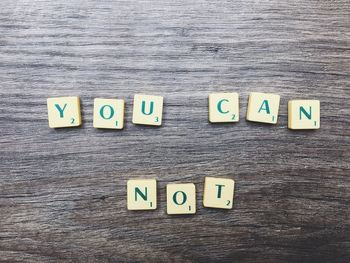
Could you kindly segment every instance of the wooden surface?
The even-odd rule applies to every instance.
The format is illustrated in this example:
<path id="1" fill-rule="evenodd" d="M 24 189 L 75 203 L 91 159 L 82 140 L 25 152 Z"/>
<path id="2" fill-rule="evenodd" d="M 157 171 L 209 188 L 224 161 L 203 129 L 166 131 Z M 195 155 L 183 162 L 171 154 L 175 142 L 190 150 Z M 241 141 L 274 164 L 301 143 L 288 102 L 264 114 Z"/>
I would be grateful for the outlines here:
<path id="1" fill-rule="evenodd" d="M 1 0 L 0 6 L 0 262 L 280 262 L 350 262 L 350 138 L 350 4 L 348 0 L 326 1 L 292 1 L 288 0 L 254 1 L 180 1 L 174 0 L 126 1 L 97 0 L 65 1 Z M 82 98 L 83 128 L 55 130 L 48 128 L 46 104 L 46 97 L 78 95 Z M 95 97 L 117 97 L 126 99 L 126 128 L 122 131 L 103 131 L 92 128 L 92 104 Z M 159 208 L 154 212 L 130 212 L 126 210 L 126 183 L 129 178 L 158 178 Z M 250 91 L 273 92 L 281 95 L 280 117 L 277 126 L 245 122 L 247 97 Z M 317 131 L 291 131 L 287 129 L 287 101 L 300 98 L 321 99 L 321 129 Z M 230 211 L 204 209 L 202 203 L 204 176 L 232 177 L 237 182 L 234 209 Z M 241 120 L 238 124 L 212 125 L 208 123 L 207 95 L 217 91 L 235 91 L 240 93 Z M 198 211 L 194 216 L 166 216 L 165 187 L 170 182 L 196 182 Z M 141 93 L 165 96 L 164 125 L 160 128 L 136 126 L 131 123 L 133 94 Z"/>

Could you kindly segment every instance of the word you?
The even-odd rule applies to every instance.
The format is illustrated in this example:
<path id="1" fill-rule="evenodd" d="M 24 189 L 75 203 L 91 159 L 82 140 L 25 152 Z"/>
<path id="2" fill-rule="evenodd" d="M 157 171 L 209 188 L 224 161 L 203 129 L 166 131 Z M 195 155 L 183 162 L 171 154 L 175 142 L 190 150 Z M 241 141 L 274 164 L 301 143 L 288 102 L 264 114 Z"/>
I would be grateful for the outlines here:
<path id="1" fill-rule="evenodd" d="M 156 179 L 137 179 L 127 181 L 127 210 L 153 210 L 157 208 L 157 184 Z M 205 177 L 204 187 L 203 206 L 211 208 L 232 209 L 233 205 L 234 189 L 235 184 L 234 180 L 226 178 Z M 167 206 L 167 214 L 196 214 L 196 188 L 194 183 L 185 183 L 177 184 L 171 183 L 166 186 Z"/>
<path id="2" fill-rule="evenodd" d="M 82 122 L 81 118 L 80 103 L 79 97 L 59 97 L 57 98 L 48 98 L 47 101 L 49 125 L 52 128 L 71 127 L 80 126 Z M 320 129 L 320 101 L 316 100 L 290 100 L 288 103 L 288 128 L 293 129 Z M 249 96 L 248 106 L 246 118 L 249 121 L 273 124 L 277 124 L 280 101 L 280 96 L 275 94 L 252 92 Z M 94 128 L 111 129 L 123 129 L 124 125 L 124 112 L 125 102 L 121 99 L 107 99 L 97 98 L 94 100 L 93 121 Z M 209 95 L 209 121 L 213 123 L 239 122 L 239 97 L 238 93 L 214 93 Z M 132 123 L 136 124 L 162 126 L 163 101 L 163 97 L 139 94 L 134 95 Z"/>

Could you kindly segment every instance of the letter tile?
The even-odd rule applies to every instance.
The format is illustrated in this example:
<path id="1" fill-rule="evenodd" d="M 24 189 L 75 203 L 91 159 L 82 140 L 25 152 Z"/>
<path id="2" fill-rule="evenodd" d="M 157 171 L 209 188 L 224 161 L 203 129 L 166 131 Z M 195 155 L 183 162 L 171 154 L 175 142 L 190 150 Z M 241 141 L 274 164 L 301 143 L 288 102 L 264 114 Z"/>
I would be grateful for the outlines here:
<path id="1" fill-rule="evenodd" d="M 292 100 L 288 102 L 288 129 L 320 129 L 320 100 Z"/>
<path id="2" fill-rule="evenodd" d="M 159 96 L 152 96 L 148 95 L 136 94 L 134 97 L 133 114 L 133 118 L 132 120 L 134 124 L 141 124 L 146 125 L 161 126 L 162 122 L 163 102 L 163 97 Z"/>
<path id="3" fill-rule="evenodd" d="M 127 206 L 128 210 L 153 210 L 157 208 L 157 183 L 155 179 L 139 179 L 137 180 L 128 180 L 127 185 Z"/>
<path id="4" fill-rule="evenodd" d="M 228 209 L 232 209 L 233 204 L 234 188 L 235 182 L 231 179 L 221 178 L 209 177 L 205 177 L 204 192 L 203 203 L 204 207 L 217 208 Z"/>
<path id="5" fill-rule="evenodd" d="M 280 96 L 275 94 L 252 92 L 249 97 L 248 108 L 247 113 L 247 117 L 246 117 L 248 121 L 267 123 L 273 124 L 277 123 L 279 108 L 280 100 Z"/>
<path id="6" fill-rule="evenodd" d="M 94 128 L 115 129 L 123 129 L 124 125 L 124 100 L 114 99 L 106 99 L 96 98 L 94 101 L 93 124 Z"/>
<path id="7" fill-rule="evenodd" d="M 211 123 L 234 122 L 239 122 L 239 97 L 238 93 L 214 93 L 209 95 L 209 120 Z"/>
<path id="8" fill-rule="evenodd" d="M 81 120 L 80 101 L 79 97 L 58 97 L 56 98 L 48 98 L 47 101 L 49 127 L 52 128 L 73 127 L 80 126 L 82 122 Z"/>
<path id="9" fill-rule="evenodd" d="M 167 214 L 196 214 L 196 194 L 195 185 L 191 183 L 184 184 L 167 184 Z"/>

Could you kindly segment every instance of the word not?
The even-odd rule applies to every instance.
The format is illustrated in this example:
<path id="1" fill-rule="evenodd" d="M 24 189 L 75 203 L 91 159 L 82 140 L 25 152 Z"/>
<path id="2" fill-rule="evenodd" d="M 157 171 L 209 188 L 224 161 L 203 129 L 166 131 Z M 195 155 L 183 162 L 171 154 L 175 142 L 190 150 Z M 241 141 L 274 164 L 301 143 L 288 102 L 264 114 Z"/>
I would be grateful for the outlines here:
<path id="1" fill-rule="evenodd" d="M 157 209 L 157 183 L 155 179 L 140 179 L 138 180 L 129 180 L 127 183 L 127 210 L 153 210 Z M 232 209 L 233 205 L 234 189 L 235 184 L 234 180 L 225 178 L 205 177 L 203 203 L 204 207 L 213 208 Z M 167 214 L 196 214 L 196 189 L 195 184 L 191 183 L 175 184 L 172 183 L 167 185 L 166 189 L 167 201 Z"/>
<path id="2" fill-rule="evenodd" d="M 80 108 L 80 101 L 78 97 L 59 97 L 57 98 L 48 98 L 47 101 L 49 125 L 52 128 L 71 127 L 80 126 L 82 122 Z M 280 102 L 280 95 L 274 94 L 252 92 L 249 96 L 246 118 L 248 121 L 272 124 L 277 124 Z M 290 100 L 288 103 L 288 128 L 293 129 L 320 129 L 320 101 L 316 100 Z M 97 98 L 94 100 L 93 123 L 94 128 L 109 129 L 123 129 L 124 125 L 124 114 L 125 102 L 121 99 L 107 99 Z M 209 122 L 214 123 L 220 123 L 239 122 L 239 97 L 238 93 L 214 93 L 209 95 Z M 136 94 L 134 97 L 132 122 L 136 124 L 158 126 L 162 126 L 163 101 L 163 97 L 159 96 L 155 96 Z"/>

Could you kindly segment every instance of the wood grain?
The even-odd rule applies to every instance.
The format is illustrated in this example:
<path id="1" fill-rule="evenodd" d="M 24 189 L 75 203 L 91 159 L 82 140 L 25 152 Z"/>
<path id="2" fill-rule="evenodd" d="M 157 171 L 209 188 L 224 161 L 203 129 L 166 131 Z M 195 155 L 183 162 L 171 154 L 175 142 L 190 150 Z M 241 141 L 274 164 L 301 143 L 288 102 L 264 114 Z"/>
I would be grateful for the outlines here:
<path id="1" fill-rule="evenodd" d="M 5 262 L 341 262 L 350 262 L 350 127 L 350 4 L 348 0 L 325 1 L 249 0 L 245 1 L 159 0 L 112 1 L 108 0 L 67 1 L 1 0 L 0 6 L 0 261 Z M 47 120 L 46 97 L 67 96 L 81 96 L 84 124 L 82 128 L 58 130 L 49 129 Z M 94 97 L 117 97 L 126 99 L 126 128 L 122 131 L 101 131 L 92 128 L 92 106 Z M 282 95 L 279 123 L 275 126 L 249 123 L 244 120 L 248 95 L 250 91 L 273 92 Z M 138 177 L 159 179 L 159 208 L 154 212 L 131 212 L 126 210 L 126 181 Z M 195 182 L 198 190 L 198 213 L 193 216 L 168 216 L 165 212 L 165 185 L 170 182 Z M 202 206 L 203 182 L 206 175 L 234 178 L 237 186 L 234 209 L 229 211 L 206 209 Z M 287 129 L 287 101 L 300 98 L 321 99 L 321 129 L 317 131 L 291 131 Z M 165 109 L 162 128 L 154 128 L 131 125 L 132 96 L 139 92 L 165 96 Z M 238 124 L 214 125 L 208 123 L 207 95 L 216 92 L 232 91 L 240 93 L 241 120 Z"/>

